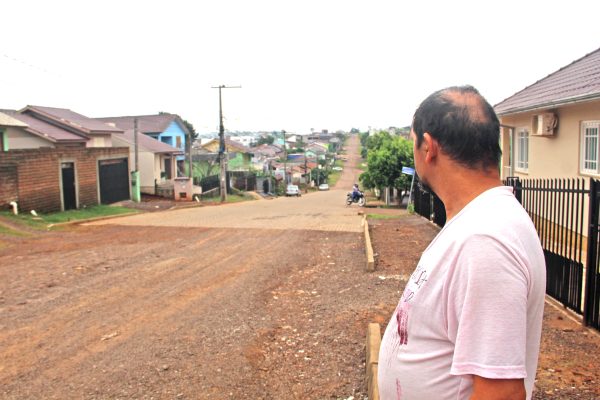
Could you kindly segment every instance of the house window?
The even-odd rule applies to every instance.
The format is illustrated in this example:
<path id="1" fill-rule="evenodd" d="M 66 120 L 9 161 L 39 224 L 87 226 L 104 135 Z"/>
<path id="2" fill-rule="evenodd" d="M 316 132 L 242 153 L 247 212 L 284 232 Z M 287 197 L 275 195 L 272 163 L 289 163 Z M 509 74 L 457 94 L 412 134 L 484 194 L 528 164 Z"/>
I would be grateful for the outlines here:
<path id="1" fill-rule="evenodd" d="M 176 147 L 181 149 L 182 147 L 182 138 L 179 136 L 177 136 L 176 139 Z"/>
<path id="2" fill-rule="evenodd" d="M 516 170 L 527 172 L 528 168 L 528 160 L 529 138 L 529 134 L 528 130 L 524 128 L 517 129 L 516 146 Z"/>
<path id="3" fill-rule="evenodd" d="M 581 172 L 584 173 L 599 174 L 598 165 L 599 141 L 600 121 L 588 121 L 582 123 L 581 134 L 581 142 L 582 146 L 581 157 Z"/>

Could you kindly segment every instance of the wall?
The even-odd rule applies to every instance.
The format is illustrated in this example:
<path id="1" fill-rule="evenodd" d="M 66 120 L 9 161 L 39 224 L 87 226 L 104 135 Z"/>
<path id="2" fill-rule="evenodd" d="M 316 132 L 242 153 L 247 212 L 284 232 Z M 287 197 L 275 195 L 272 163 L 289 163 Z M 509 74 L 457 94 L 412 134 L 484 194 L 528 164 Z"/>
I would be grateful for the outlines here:
<path id="1" fill-rule="evenodd" d="M 186 134 L 180 126 L 176 121 L 172 121 L 165 131 L 158 136 L 158 140 L 165 143 L 177 148 L 177 137 L 180 137 L 181 142 L 180 150 L 185 152 Z M 184 160 L 186 156 L 182 155 L 177 156 L 177 160 Z"/>
<path id="2" fill-rule="evenodd" d="M 147 151 L 140 151 L 138 155 L 139 160 L 140 180 L 140 189 L 142 193 L 150 194 L 154 194 L 155 190 L 155 179 L 159 179 L 161 175 L 155 176 L 155 159 L 159 157 L 155 153 Z M 131 155 L 131 160 L 134 160 L 135 155 Z M 132 161 L 134 162 L 130 165 L 134 165 L 136 161 Z"/>
<path id="3" fill-rule="evenodd" d="M 113 146 L 112 141 L 112 136 L 110 135 L 91 135 L 91 139 L 86 142 L 86 146 L 89 147 L 111 147 Z"/>
<path id="4" fill-rule="evenodd" d="M 56 147 L 51 141 L 43 139 L 25 131 L 21 128 L 13 127 L 7 127 L 6 131 L 8 139 L 8 145 L 9 149 L 27 149 L 43 147 Z"/>
<path id="5" fill-rule="evenodd" d="M 0 165 L 0 205 L 8 205 L 9 203 L 18 199 L 18 178 L 17 167 L 14 165 Z"/>
<path id="6" fill-rule="evenodd" d="M 25 211 L 34 210 L 42 212 L 60 211 L 62 199 L 60 183 L 61 169 L 61 161 L 75 162 L 76 187 L 79 208 L 85 205 L 95 205 L 99 203 L 98 182 L 98 159 L 128 157 L 129 149 L 125 148 L 111 147 L 113 148 L 62 148 L 52 149 L 48 148 L 13 150 L 6 152 L 0 152 L 0 168 L 17 167 L 17 185 L 19 209 Z M 0 208 L 7 208 L 7 202 L 3 194 L 4 190 L 4 184 L 0 190 Z"/>
<path id="7" fill-rule="evenodd" d="M 501 123 L 515 128 L 526 127 L 530 131 L 529 142 L 529 167 L 527 173 L 514 171 L 514 175 L 524 178 L 560 178 L 586 176 L 591 175 L 580 173 L 580 127 L 582 121 L 595 120 L 600 120 L 600 101 L 565 106 L 554 110 L 558 117 L 559 123 L 555 137 L 538 137 L 531 135 L 532 129 L 532 115 L 543 113 L 543 110 L 502 117 Z M 507 139 L 508 129 L 504 128 L 502 141 L 503 159 L 503 166 L 508 165 L 508 146 L 509 142 Z M 596 178 L 600 178 L 597 174 L 592 176 Z"/>

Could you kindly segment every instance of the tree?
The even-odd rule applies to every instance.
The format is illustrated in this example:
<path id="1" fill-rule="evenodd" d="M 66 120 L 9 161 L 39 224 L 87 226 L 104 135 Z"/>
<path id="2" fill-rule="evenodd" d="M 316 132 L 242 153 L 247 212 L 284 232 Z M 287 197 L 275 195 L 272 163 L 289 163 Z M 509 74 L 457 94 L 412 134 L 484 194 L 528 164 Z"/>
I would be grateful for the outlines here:
<path id="1" fill-rule="evenodd" d="M 399 189 L 406 188 L 410 185 L 410 176 L 401 173 L 402 167 L 407 166 L 412 167 L 414 164 L 412 142 L 401 137 L 395 136 L 391 136 L 386 132 L 379 132 L 378 134 L 369 137 L 367 141 L 368 150 L 367 159 L 367 170 L 358 177 L 365 187 L 370 189 L 375 188 L 382 189 L 386 187 L 391 187 Z"/>
<path id="2" fill-rule="evenodd" d="M 273 144 L 274 140 L 274 137 L 269 135 L 270 136 L 264 136 L 259 138 L 257 142 L 257 145 L 267 144 L 269 145 Z"/>
<path id="3" fill-rule="evenodd" d="M 194 127 L 191 123 L 184 119 L 182 119 L 183 124 L 184 124 L 190 133 L 192 142 L 197 139 L 198 135 Z"/>

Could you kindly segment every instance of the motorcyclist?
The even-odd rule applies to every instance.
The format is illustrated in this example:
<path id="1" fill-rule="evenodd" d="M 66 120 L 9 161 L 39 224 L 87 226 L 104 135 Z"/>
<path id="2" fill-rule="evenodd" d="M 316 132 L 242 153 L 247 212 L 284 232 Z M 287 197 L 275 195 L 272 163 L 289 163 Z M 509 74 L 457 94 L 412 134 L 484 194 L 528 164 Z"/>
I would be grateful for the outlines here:
<path id="1" fill-rule="evenodd" d="M 356 182 L 353 186 L 352 193 L 352 199 L 354 202 L 358 201 L 359 196 L 360 192 L 359 187 L 357 183 Z"/>

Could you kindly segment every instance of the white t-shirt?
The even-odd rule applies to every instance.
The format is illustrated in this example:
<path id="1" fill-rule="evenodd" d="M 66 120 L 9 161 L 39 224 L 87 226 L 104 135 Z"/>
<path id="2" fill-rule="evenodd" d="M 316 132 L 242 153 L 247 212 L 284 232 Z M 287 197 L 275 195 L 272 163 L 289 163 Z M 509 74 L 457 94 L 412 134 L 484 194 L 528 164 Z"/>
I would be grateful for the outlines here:
<path id="1" fill-rule="evenodd" d="M 513 195 L 511 187 L 496 187 L 483 193 L 473 200 L 448 222 L 426 249 L 408 283 L 383 337 L 379 357 L 378 373 L 379 393 L 382 400 L 421 400 L 468 399 L 472 392 L 472 375 L 496 379 L 510 379 L 525 378 L 527 398 L 531 398 L 539 351 L 543 313 L 546 277 L 544 255 L 535 229 L 528 215 Z"/>

